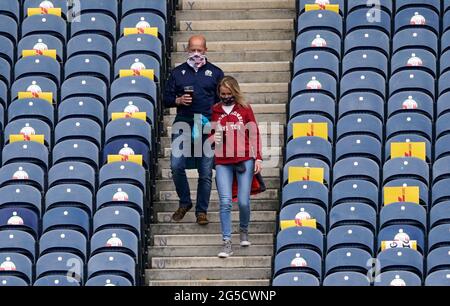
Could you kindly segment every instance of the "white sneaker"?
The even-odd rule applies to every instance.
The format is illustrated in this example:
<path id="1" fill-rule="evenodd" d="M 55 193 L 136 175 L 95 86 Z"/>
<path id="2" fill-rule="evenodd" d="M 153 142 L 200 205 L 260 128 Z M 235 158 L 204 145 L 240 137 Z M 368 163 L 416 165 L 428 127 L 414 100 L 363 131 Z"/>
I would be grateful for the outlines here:
<path id="1" fill-rule="evenodd" d="M 248 232 L 246 231 L 240 230 L 240 245 L 243 247 L 247 247 L 251 245 L 251 243 L 248 238 Z"/>
<path id="2" fill-rule="evenodd" d="M 232 243 L 231 240 L 225 240 L 223 244 L 222 250 L 218 255 L 219 258 L 227 258 L 232 255 L 233 255 L 232 247 Z"/>

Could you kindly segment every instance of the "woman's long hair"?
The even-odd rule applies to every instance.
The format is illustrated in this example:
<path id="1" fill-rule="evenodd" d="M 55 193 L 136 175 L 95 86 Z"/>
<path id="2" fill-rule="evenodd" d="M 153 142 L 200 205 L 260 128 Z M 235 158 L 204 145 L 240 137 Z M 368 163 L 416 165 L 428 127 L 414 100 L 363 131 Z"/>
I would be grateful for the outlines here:
<path id="1" fill-rule="evenodd" d="M 224 87 L 230 90 L 235 99 L 235 102 L 240 105 L 246 108 L 248 107 L 248 103 L 245 100 L 242 92 L 240 88 L 239 84 L 235 78 L 231 76 L 225 76 L 219 83 L 217 88 L 219 96 L 220 96 L 220 87 Z"/>

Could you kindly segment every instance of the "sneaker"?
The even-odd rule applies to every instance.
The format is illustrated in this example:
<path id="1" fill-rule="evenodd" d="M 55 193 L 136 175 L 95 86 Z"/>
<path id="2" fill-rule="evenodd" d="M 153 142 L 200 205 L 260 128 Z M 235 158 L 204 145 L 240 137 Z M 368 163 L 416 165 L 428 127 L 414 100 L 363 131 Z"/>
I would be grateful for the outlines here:
<path id="1" fill-rule="evenodd" d="M 209 222 L 207 218 L 207 214 L 205 213 L 199 213 L 197 217 L 197 224 L 201 225 L 205 225 L 209 224 Z"/>
<path id="2" fill-rule="evenodd" d="M 181 221 L 184 217 L 187 212 L 192 208 L 192 206 L 187 208 L 185 207 L 179 207 L 176 211 L 172 216 L 172 219 L 177 222 Z"/>
<path id="3" fill-rule="evenodd" d="M 243 247 L 247 247 L 251 245 L 251 243 L 248 238 L 249 237 L 248 232 L 249 231 L 241 230 L 240 231 L 240 245 Z"/>
<path id="4" fill-rule="evenodd" d="M 218 255 L 219 258 L 227 258 L 232 255 L 233 255 L 232 247 L 232 243 L 231 240 L 225 240 L 223 244 L 222 250 Z"/>

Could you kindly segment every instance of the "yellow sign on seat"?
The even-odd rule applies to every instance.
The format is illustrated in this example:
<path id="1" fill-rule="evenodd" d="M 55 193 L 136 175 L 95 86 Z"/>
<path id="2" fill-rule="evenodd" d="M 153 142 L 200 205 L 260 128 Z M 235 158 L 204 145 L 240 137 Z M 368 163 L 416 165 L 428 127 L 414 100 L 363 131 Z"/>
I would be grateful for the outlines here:
<path id="1" fill-rule="evenodd" d="M 319 137 L 328 140 L 328 124 L 326 123 L 294 123 L 293 126 L 293 138 L 295 139 L 301 137 Z"/>
<path id="2" fill-rule="evenodd" d="M 30 141 L 37 142 L 41 144 L 44 144 L 44 135 L 31 135 L 27 136 L 22 134 L 11 134 L 9 137 L 9 142 L 11 143 L 23 141 Z"/>
<path id="3" fill-rule="evenodd" d="M 119 78 L 126 77 L 134 76 L 132 77 L 139 76 L 146 77 L 150 79 L 150 80 L 154 80 L 154 70 L 152 69 L 132 70 L 133 69 L 121 69 L 119 73 Z"/>
<path id="4" fill-rule="evenodd" d="M 53 15 L 61 17 L 62 12 L 61 8 L 28 8 L 27 13 L 28 16 L 39 15 L 47 14 L 49 15 Z"/>
<path id="5" fill-rule="evenodd" d="M 316 219 L 310 219 L 306 220 L 281 220 L 280 223 L 281 230 L 282 230 L 293 227 L 306 227 L 317 228 L 317 224 Z"/>
<path id="6" fill-rule="evenodd" d="M 420 191 L 418 186 L 411 186 L 409 187 L 384 187 L 384 206 L 394 203 L 401 202 L 409 202 L 419 204 L 420 199 L 419 195 Z"/>
<path id="7" fill-rule="evenodd" d="M 339 14 L 339 10 L 340 8 L 338 4 L 329 4 L 325 5 L 315 4 L 306 4 L 305 6 L 305 10 L 306 12 L 318 10 L 326 10 L 334 12 L 338 14 Z"/>
<path id="8" fill-rule="evenodd" d="M 50 57 L 56 60 L 56 56 L 57 56 L 56 50 L 37 50 L 33 49 L 35 50 L 23 50 L 22 53 L 22 57 L 39 56 L 45 56 Z"/>
<path id="9" fill-rule="evenodd" d="M 158 37 L 158 28 L 156 27 L 150 27 L 148 28 L 125 28 L 124 31 L 124 36 L 139 34 L 143 34 L 152 35 L 156 37 Z"/>
<path id="10" fill-rule="evenodd" d="M 120 113 L 112 113 L 112 121 L 119 119 L 128 118 L 140 119 L 141 120 L 146 121 L 146 112 L 140 112 L 130 113 L 122 112 Z"/>
<path id="11" fill-rule="evenodd" d="M 417 250 L 417 241 L 413 240 L 408 241 L 410 242 L 394 241 L 382 241 L 381 248 L 382 251 L 389 249 L 398 248 L 409 248 L 415 250 Z"/>
<path id="12" fill-rule="evenodd" d="M 300 181 L 313 181 L 318 182 L 322 184 L 324 183 L 324 169 L 322 168 L 297 167 L 289 167 L 288 172 L 288 183 L 292 183 Z"/>
<path id="13" fill-rule="evenodd" d="M 18 99 L 30 99 L 35 98 L 42 99 L 47 101 L 51 104 L 53 104 L 53 93 L 51 92 L 19 92 L 18 95 Z"/>
<path id="14" fill-rule="evenodd" d="M 143 156 L 141 155 L 127 155 L 129 156 L 121 155 L 108 155 L 107 158 L 107 163 L 122 162 L 132 162 L 142 166 L 143 160 Z"/>
<path id="15" fill-rule="evenodd" d="M 398 142 L 394 142 L 392 143 L 391 144 L 391 158 L 396 158 L 413 157 L 421 159 L 425 161 L 426 159 L 426 146 L 425 142 L 406 142 L 402 143 Z"/>

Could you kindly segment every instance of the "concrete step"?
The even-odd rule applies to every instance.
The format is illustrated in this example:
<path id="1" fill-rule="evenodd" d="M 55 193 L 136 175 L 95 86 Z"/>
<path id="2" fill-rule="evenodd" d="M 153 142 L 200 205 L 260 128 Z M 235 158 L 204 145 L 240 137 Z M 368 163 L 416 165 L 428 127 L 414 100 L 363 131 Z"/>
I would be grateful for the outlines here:
<path id="1" fill-rule="evenodd" d="M 217 0 L 184 0 L 180 1 L 181 9 L 184 10 L 232 10 L 255 9 L 295 9 L 295 0 L 248 0 L 244 1 L 240 0 L 229 0 L 225 1 Z"/>
<path id="2" fill-rule="evenodd" d="M 208 59 L 209 57 L 209 52 L 233 52 L 256 51 L 291 51 L 292 45 L 292 40 L 278 40 L 268 41 L 264 40 L 262 41 L 227 41 L 211 42 L 207 42 L 208 52 Z M 184 42 L 178 42 L 176 50 L 179 52 L 186 52 L 188 44 L 187 40 Z"/>
<path id="3" fill-rule="evenodd" d="M 278 210 L 279 206 L 279 201 L 275 199 L 271 200 L 251 200 L 251 207 L 252 211 L 267 211 Z M 166 201 L 162 202 L 153 202 L 153 208 L 154 212 L 169 212 L 173 213 L 179 206 L 178 201 Z M 219 211 L 219 201 L 210 201 L 208 211 Z M 233 204 L 232 211 L 238 211 L 238 206 Z"/>
<path id="4" fill-rule="evenodd" d="M 283 83 L 242 83 L 240 84 L 241 90 L 245 93 L 287 93 L 288 91 L 289 85 L 288 81 Z"/>
<path id="5" fill-rule="evenodd" d="M 278 197 L 278 189 L 268 189 L 264 192 L 256 195 L 251 196 L 252 199 L 272 199 Z M 159 200 L 167 201 L 168 200 L 178 200 L 178 197 L 176 191 L 172 190 L 173 191 L 161 191 L 157 194 L 159 194 Z M 211 193 L 210 200 L 217 200 L 219 199 L 217 190 L 212 190 Z M 191 190 L 191 198 L 194 202 L 197 194 L 197 191 L 192 190 L 193 188 Z"/>
<path id="6" fill-rule="evenodd" d="M 289 82 L 291 79 L 291 72 L 278 72 L 231 72 L 226 74 L 237 79 L 239 83 L 252 82 L 268 83 L 285 82 Z"/>
<path id="7" fill-rule="evenodd" d="M 270 127 L 274 127 L 287 124 L 286 123 L 286 111 L 281 110 L 284 106 L 284 104 L 280 109 L 280 111 L 276 113 L 271 112 L 269 113 L 255 113 L 255 116 L 258 123 L 259 128 L 260 127 L 264 124 L 268 124 Z M 164 126 L 172 126 L 175 116 L 176 109 L 172 108 L 169 112 L 173 114 L 165 115 L 164 118 Z M 260 106 L 264 106 L 262 105 L 258 105 L 255 104 L 251 106 L 257 108 Z"/>
<path id="8" fill-rule="evenodd" d="M 264 163 L 266 162 L 263 162 L 263 169 L 261 173 L 264 179 L 266 180 L 270 178 L 279 178 L 280 176 L 280 168 L 264 168 Z M 158 169 L 157 175 L 162 179 L 172 180 L 172 174 L 170 168 L 168 168 L 170 167 L 162 169 Z M 199 176 L 198 177 L 198 172 L 194 169 L 190 169 L 185 171 L 188 178 L 189 179 L 193 179 L 197 180 Z M 215 172 L 213 169 L 213 179 L 215 179 Z M 190 186 L 194 187 L 197 185 L 192 185 Z M 281 163 L 281 158 L 279 163 L 280 165 Z"/>
<path id="9" fill-rule="evenodd" d="M 177 23 L 177 29 L 181 31 L 185 31 L 189 32 L 196 31 L 222 31 L 245 30 L 281 30 L 292 31 L 294 28 L 294 24 L 293 19 L 268 19 L 248 20 L 242 19 L 244 20 L 233 20 L 231 23 L 230 20 L 180 20 Z"/>
<path id="10" fill-rule="evenodd" d="M 172 220 L 172 212 L 163 212 L 157 213 L 157 222 L 162 223 L 191 223 L 196 222 L 195 212 L 191 211 L 186 214 L 182 221 L 176 222 Z M 265 222 L 276 221 L 276 211 L 253 211 L 250 218 L 251 222 Z M 212 211 L 213 210 L 208 210 L 208 220 L 211 222 L 220 222 L 220 213 Z M 232 222 L 239 222 L 239 211 L 233 211 L 231 215 L 232 215 Z M 234 206 L 238 206 L 237 204 Z"/>
<path id="11" fill-rule="evenodd" d="M 280 160 L 278 164 L 277 164 L 273 167 L 269 167 L 268 163 L 265 162 L 267 161 L 263 161 L 263 172 L 266 168 L 267 169 L 267 173 L 262 173 L 263 177 L 279 177 L 280 173 L 279 171 L 283 165 L 282 160 Z M 170 170 L 170 159 L 168 158 L 162 158 L 158 159 L 158 167 L 160 171 L 163 170 Z M 190 170 L 186 170 L 188 178 L 198 178 L 198 175 L 197 170 L 193 169 L 188 169 Z M 168 177 L 162 177 L 162 179 L 172 178 L 170 177 L 172 176 Z"/>
<path id="12" fill-rule="evenodd" d="M 162 280 L 156 281 L 150 280 L 148 283 L 149 286 L 218 286 L 216 287 L 233 286 L 251 287 L 270 286 L 270 279 L 256 280 L 250 280 L 242 279 L 240 280 L 202 280 L 198 281 L 192 280 L 176 280 L 160 281 Z"/>
<path id="13" fill-rule="evenodd" d="M 155 234 L 152 241 L 154 246 L 159 247 L 168 247 L 175 246 L 179 247 L 183 246 L 187 247 L 200 246 L 215 246 L 220 247 L 222 244 L 222 238 L 221 234 L 213 234 L 209 233 L 203 234 L 197 234 L 191 233 L 189 234 L 183 233 L 178 235 L 168 234 Z M 252 244 L 251 248 L 259 245 L 263 245 L 273 247 L 274 235 L 273 233 L 249 233 L 249 238 Z M 232 240 L 233 244 L 237 249 L 239 246 L 239 234 L 232 234 Z"/>
<path id="14" fill-rule="evenodd" d="M 149 248 L 149 258 L 158 257 L 178 257 L 189 256 L 187 257 L 200 256 L 204 257 L 207 256 L 216 256 L 220 251 L 220 246 L 174 246 L 170 247 L 155 247 Z M 234 256 L 273 256 L 273 246 L 269 245 L 253 245 L 249 247 L 240 247 L 238 243 L 237 245 L 233 247 Z"/>
<path id="15" fill-rule="evenodd" d="M 156 183 L 156 190 L 157 192 L 164 191 L 171 191 L 175 190 L 175 186 L 172 179 L 166 179 L 162 180 L 157 180 Z M 264 179 L 264 181 L 267 189 L 274 189 L 279 188 L 280 182 L 280 178 L 278 177 L 268 177 Z M 189 186 L 194 190 L 197 186 L 197 179 L 188 179 Z M 217 190 L 215 182 L 213 182 L 212 187 L 213 190 Z"/>
<path id="16" fill-rule="evenodd" d="M 224 260 L 215 256 L 213 257 L 154 257 L 151 261 L 151 267 L 159 269 L 172 269 L 195 268 L 247 268 L 270 267 L 271 263 L 271 256 L 232 256 Z"/>
<path id="17" fill-rule="evenodd" d="M 158 223 L 152 225 L 151 228 L 153 234 L 169 234 L 174 235 L 190 233 L 191 234 L 217 234 L 221 233 L 221 227 L 220 223 L 210 223 L 205 226 L 201 226 L 195 223 L 188 224 L 186 223 Z M 275 222 L 251 222 L 249 228 L 249 233 L 273 233 L 275 229 Z M 232 226 L 232 231 L 237 234 L 239 230 L 239 223 L 234 222 Z"/>
<path id="18" fill-rule="evenodd" d="M 244 51 L 238 50 L 236 51 L 229 51 L 225 52 L 217 51 L 214 52 L 208 51 L 207 56 L 209 61 L 215 64 L 217 62 L 234 62 L 238 61 L 247 62 L 258 62 L 281 61 L 288 61 L 292 60 L 292 51 Z M 177 63 L 186 61 L 187 53 L 183 51 L 177 52 L 172 52 L 172 61 Z"/>
<path id="19" fill-rule="evenodd" d="M 239 279 L 256 280 L 269 279 L 271 276 L 271 268 L 241 268 L 237 269 L 233 268 L 214 268 L 206 269 L 202 268 L 192 269 L 183 268 L 185 269 L 146 269 L 146 281 L 157 280 L 234 280 Z"/>
<path id="20" fill-rule="evenodd" d="M 187 42 L 192 35 L 204 35 L 206 39 L 208 44 L 215 41 L 256 41 L 265 40 L 269 41 L 276 40 L 295 40 L 295 33 L 293 29 L 291 31 L 285 30 L 279 30 L 269 29 L 264 31 L 254 30 L 241 30 L 231 31 L 227 30 L 223 31 L 213 31 L 209 30 L 193 31 L 180 31 L 174 33 L 174 46 L 176 49 L 176 42 Z"/>
<path id="21" fill-rule="evenodd" d="M 176 20 L 227 20 L 260 19 L 294 19 L 296 15 L 295 9 L 242 9 L 224 10 L 221 8 L 217 10 L 203 10 L 191 9 L 188 5 L 189 9 L 176 12 Z"/>
<path id="22" fill-rule="evenodd" d="M 213 63 L 219 67 L 223 70 L 225 74 L 238 73 L 254 72 L 255 73 L 263 72 L 267 73 L 286 72 L 290 72 L 290 62 L 285 61 L 283 62 L 274 62 L 268 61 L 270 62 L 219 62 Z M 178 66 L 183 63 L 176 63 L 175 66 Z"/>

